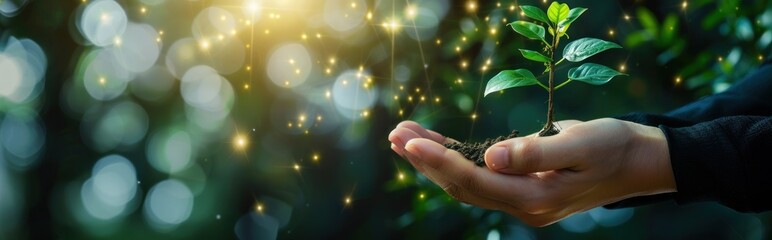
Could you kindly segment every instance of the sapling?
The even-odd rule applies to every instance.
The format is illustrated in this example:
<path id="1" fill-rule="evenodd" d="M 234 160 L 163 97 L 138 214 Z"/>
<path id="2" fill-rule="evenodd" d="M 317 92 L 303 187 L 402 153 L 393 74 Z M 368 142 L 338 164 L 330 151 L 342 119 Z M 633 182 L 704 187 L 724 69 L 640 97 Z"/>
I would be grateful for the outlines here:
<path id="1" fill-rule="evenodd" d="M 577 67 L 569 69 L 566 80 L 555 86 L 555 68 L 566 60 L 572 62 L 580 62 L 598 53 L 614 48 L 622 48 L 618 44 L 595 38 L 582 38 L 570 42 L 564 47 L 562 57 L 556 61 L 556 54 L 561 38 L 569 39 L 567 31 L 574 21 L 588 9 L 577 7 L 572 9 L 565 3 L 552 2 L 546 13 L 537 7 L 524 5 L 520 7 L 525 15 L 545 25 L 544 26 L 527 21 L 516 21 L 508 24 L 513 30 L 529 39 L 540 41 L 544 46 L 542 51 L 537 51 L 525 49 L 518 49 L 523 57 L 529 60 L 543 63 L 545 68 L 544 73 L 548 74 L 548 82 L 546 86 L 538 80 L 532 72 L 526 69 L 506 70 L 502 71 L 488 81 L 484 95 L 510 88 L 537 85 L 548 91 L 548 100 L 546 124 L 540 132 L 538 136 L 551 136 L 559 133 L 559 129 L 554 125 L 553 106 L 553 100 L 554 92 L 572 81 L 579 81 L 595 85 L 601 85 L 607 83 L 615 76 L 626 75 L 608 67 L 593 63 L 585 63 Z M 545 37 L 547 31 L 552 37 L 549 42 Z"/>
<path id="2" fill-rule="evenodd" d="M 553 109 L 553 100 L 554 92 L 573 81 L 578 81 L 596 85 L 601 85 L 607 83 L 614 77 L 624 74 L 602 65 L 593 63 L 585 63 L 577 67 L 569 69 L 567 79 L 555 86 L 555 68 L 566 60 L 570 62 L 580 62 L 598 53 L 614 48 L 622 48 L 618 44 L 595 38 L 582 38 L 570 42 L 563 48 L 562 57 L 556 61 L 556 54 L 561 38 L 569 39 L 567 31 L 574 21 L 588 9 L 577 7 L 572 9 L 565 3 L 552 2 L 546 13 L 537 7 L 524 5 L 520 7 L 525 15 L 541 24 L 525 21 L 516 21 L 508 24 L 513 30 L 529 39 L 539 41 L 544 46 L 541 51 L 525 49 L 518 49 L 522 56 L 529 60 L 543 63 L 545 68 L 542 74 L 548 74 L 548 85 L 541 83 L 532 72 L 526 69 L 506 70 L 502 71 L 488 81 L 484 95 L 510 88 L 537 85 L 544 89 L 548 92 L 547 122 L 538 135 L 543 136 L 551 136 L 561 132 L 554 123 Z M 484 154 L 486 149 L 497 142 L 517 136 L 517 131 L 513 131 L 509 136 L 490 139 L 480 143 L 461 143 L 457 142 L 445 144 L 448 148 L 458 151 L 468 159 L 473 161 L 479 166 L 485 165 Z M 544 38 L 547 32 L 551 35 L 551 39 Z"/>

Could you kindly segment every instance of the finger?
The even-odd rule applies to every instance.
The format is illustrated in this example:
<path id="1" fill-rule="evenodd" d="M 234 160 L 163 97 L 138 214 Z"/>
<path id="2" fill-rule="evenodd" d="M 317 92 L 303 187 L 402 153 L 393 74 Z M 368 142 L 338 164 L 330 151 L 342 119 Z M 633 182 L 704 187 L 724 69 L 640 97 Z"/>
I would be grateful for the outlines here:
<path id="1" fill-rule="evenodd" d="M 417 158 L 416 162 L 423 164 L 425 172 L 438 178 L 442 179 L 442 181 L 452 183 L 459 187 L 445 191 L 454 196 L 464 196 L 468 194 L 480 195 L 495 199 L 506 199 L 509 201 L 518 201 L 524 197 L 531 198 L 541 196 L 543 191 L 538 188 L 538 179 L 532 176 L 512 175 L 499 174 L 486 169 L 477 167 L 470 161 L 466 159 L 457 152 L 446 148 L 439 144 L 430 140 L 417 138 L 410 140 L 406 145 L 405 150 Z"/>
<path id="2" fill-rule="evenodd" d="M 424 138 L 414 131 L 408 128 L 400 127 L 393 129 L 390 133 L 388 137 L 389 141 L 396 145 L 398 147 L 404 149 L 406 143 L 410 140 L 416 138 Z"/>
<path id="3" fill-rule="evenodd" d="M 455 142 L 455 140 L 447 138 L 439 133 L 424 128 L 417 123 L 412 121 L 404 121 L 398 124 L 396 128 L 406 128 L 412 130 L 420 136 L 424 138 L 430 139 L 436 142 L 444 144 L 444 143 Z"/>
<path id="4" fill-rule="evenodd" d="M 412 166 L 422 173 L 424 173 L 424 171 L 423 166 L 422 166 L 414 161 L 415 160 L 410 159 L 403 148 L 399 148 L 399 147 L 392 143 L 391 145 L 391 149 L 399 154 L 402 158 L 407 160 Z"/>
<path id="5" fill-rule="evenodd" d="M 415 168 L 424 173 L 424 169 L 422 165 L 416 162 L 414 157 L 404 149 L 405 143 L 411 139 L 416 138 L 421 138 L 418 134 L 407 128 L 396 128 L 390 133 L 388 138 L 392 143 L 392 149 L 409 162 Z"/>
<path id="6" fill-rule="evenodd" d="M 581 136 L 569 136 L 569 134 L 559 134 L 551 137 L 526 137 L 509 139 L 495 144 L 487 149 L 484 157 L 487 166 L 492 170 L 503 173 L 512 174 L 522 174 L 564 169 L 570 169 L 577 166 L 578 162 L 577 157 L 581 156 L 582 149 Z"/>

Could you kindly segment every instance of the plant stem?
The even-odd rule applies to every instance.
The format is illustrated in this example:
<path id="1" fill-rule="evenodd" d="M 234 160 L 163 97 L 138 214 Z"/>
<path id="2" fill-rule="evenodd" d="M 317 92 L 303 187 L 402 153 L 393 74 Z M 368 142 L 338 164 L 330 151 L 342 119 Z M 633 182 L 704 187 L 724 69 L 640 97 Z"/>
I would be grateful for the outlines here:
<path id="1" fill-rule="evenodd" d="M 554 123 L 554 118 L 553 114 L 554 110 L 553 105 L 553 97 L 555 89 L 554 79 L 554 75 L 556 63 L 554 59 L 555 52 L 557 49 L 560 37 L 559 33 L 557 33 L 553 36 L 550 54 L 549 70 L 548 91 L 548 103 L 547 122 L 542 130 L 540 131 L 539 136 L 549 136 L 557 134 L 559 131 L 555 128 Z"/>

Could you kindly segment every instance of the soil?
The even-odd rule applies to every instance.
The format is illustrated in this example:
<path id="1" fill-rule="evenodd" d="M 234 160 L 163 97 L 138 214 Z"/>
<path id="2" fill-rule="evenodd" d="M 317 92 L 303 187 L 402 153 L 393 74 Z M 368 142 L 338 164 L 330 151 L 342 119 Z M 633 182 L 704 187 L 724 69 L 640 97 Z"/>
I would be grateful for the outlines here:
<path id="1" fill-rule="evenodd" d="M 508 139 L 517 137 L 519 132 L 513 129 L 512 133 L 507 136 L 500 136 L 494 139 L 487 139 L 482 142 L 457 142 L 443 145 L 448 148 L 456 151 L 460 153 L 467 159 L 474 162 L 477 166 L 481 167 L 486 165 L 484 159 L 485 152 L 488 148 L 494 144 Z"/>

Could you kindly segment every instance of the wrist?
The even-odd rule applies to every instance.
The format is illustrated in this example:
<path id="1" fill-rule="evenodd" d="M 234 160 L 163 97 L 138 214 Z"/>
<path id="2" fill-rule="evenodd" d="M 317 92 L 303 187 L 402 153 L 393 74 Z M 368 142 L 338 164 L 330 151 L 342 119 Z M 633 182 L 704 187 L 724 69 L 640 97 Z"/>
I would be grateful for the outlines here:
<path id="1" fill-rule="evenodd" d="M 632 160 L 631 176 L 635 177 L 632 182 L 640 184 L 640 188 L 637 189 L 637 194 L 642 195 L 650 195 L 676 191 L 676 185 L 670 161 L 669 150 L 665 134 L 658 128 L 634 123 L 630 123 L 634 129 L 633 140 L 629 150 L 631 155 L 628 159 Z"/>

